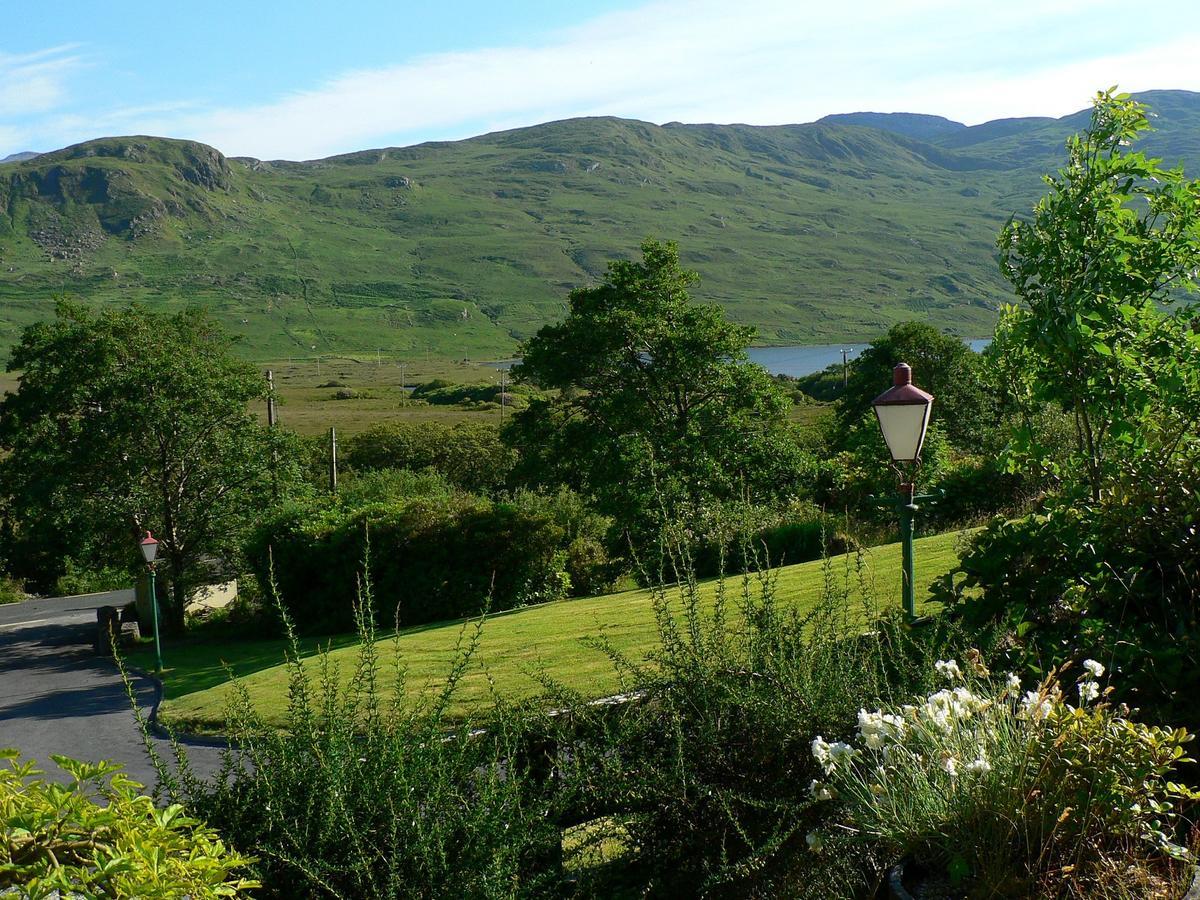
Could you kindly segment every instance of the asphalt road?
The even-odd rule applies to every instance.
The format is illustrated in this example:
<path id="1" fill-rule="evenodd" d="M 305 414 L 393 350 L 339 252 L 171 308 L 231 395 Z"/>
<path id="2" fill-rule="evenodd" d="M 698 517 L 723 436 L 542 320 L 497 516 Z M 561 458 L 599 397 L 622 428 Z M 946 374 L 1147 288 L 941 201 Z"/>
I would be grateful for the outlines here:
<path id="1" fill-rule="evenodd" d="M 50 759 L 52 753 L 89 761 L 109 760 L 123 764 L 129 777 L 149 787 L 158 780 L 144 745 L 125 687 L 113 661 L 93 653 L 97 608 L 106 605 L 121 606 L 133 599 L 131 590 L 84 596 L 35 600 L 0 606 L 0 747 L 15 747 L 27 757 L 37 760 L 49 777 L 66 778 Z M 190 764 L 197 774 L 206 777 L 217 771 L 220 750 L 202 742 L 187 746 Z M 154 682 L 146 676 L 131 675 L 138 703 L 147 717 L 156 695 Z M 173 760 L 168 741 L 155 738 L 156 749 L 165 760 Z"/>

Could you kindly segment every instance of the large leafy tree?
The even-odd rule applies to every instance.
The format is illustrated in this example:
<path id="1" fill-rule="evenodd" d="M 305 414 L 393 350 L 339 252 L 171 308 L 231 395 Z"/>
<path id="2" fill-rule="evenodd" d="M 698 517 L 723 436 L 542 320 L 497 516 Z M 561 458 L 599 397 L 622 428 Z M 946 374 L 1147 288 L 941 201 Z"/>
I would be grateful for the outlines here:
<path id="1" fill-rule="evenodd" d="M 968 449 L 976 449 L 987 425 L 995 419 L 996 411 L 991 393 L 986 389 L 981 358 L 964 341 L 925 323 L 911 321 L 895 325 L 883 336 L 877 339 L 854 360 L 846 387 L 838 402 L 839 423 L 842 434 L 848 434 L 871 409 L 871 400 L 891 385 L 893 367 L 906 361 L 914 369 L 914 381 L 935 396 L 933 415 L 953 444 Z"/>
<path id="2" fill-rule="evenodd" d="M 1200 339 L 1194 324 L 1195 307 L 1182 302 L 1180 294 L 1193 288 L 1200 261 L 1200 182 L 1186 179 L 1181 168 L 1170 169 L 1130 147 L 1150 126 L 1145 107 L 1125 96 L 1102 91 L 1095 100 L 1089 127 L 1068 140 L 1066 167 L 1045 179 L 1049 189 L 1028 220 L 1010 220 L 999 237 L 1002 269 L 1022 302 L 1003 317 L 1003 341 L 1020 352 L 1022 366 L 1010 374 L 1025 383 L 1030 400 L 1055 402 L 1071 417 L 1074 431 L 1074 461 L 1093 500 L 1097 500 L 1120 464 L 1154 455 L 1166 460 L 1195 436 L 1200 408 Z"/>
<path id="3" fill-rule="evenodd" d="M 647 241 L 642 246 L 642 260 L 613 262 L 602 285 L 571 292 L 566 320 L 541 329 L 523 348 L 523 361 L 514 371 L 516 378 L 559 392 L 551 398 L 537 399 L 515 416 L 506 435 L 521 451 L 520 469 L 532 480 L 568 483 L 588 492 L 633 535 L 645 536 L 688 505 L 748 495 L 757 500 L 792 488 L 796 467 L 795 446 L 786 433 L 786 401 L 763 369 L 748 362 L 745 350 L 754 336 L 754 329 L 728 322 L 719 307 L 692 302 L 688 289 L 698 281 L 695 273 L 681 269 L 676 244 Z"/>
<path id="4" fill-rule="evenodd" d="M 274 444 L 280 438 L 257 423 L 246 405 L 265 396 L 266 383 L 254 367 L 231 356 L 231 338 L 203 311 L 189 310 L 165 317 L 138 306 L 95 313 L 84 305 L 60 301 L 53 320 L 27 327 L 8 367 L 20 373 L 18 388 L 0 401 L 0 445 L 8 454 L 0 466 L 0 477 L 13 537 L 25 548 L 38 548 L 43 563 L 72 558 L 93 565 L 120 565 L 136 561 L 135 540 L 148 528 L 161 540 L 160 555 L 167 563 L 172 589 L 163 602 L 166 627 L 180 627 L 188 589 L 204 576 L 204 568 L 236 554 L 245 524 L 270 498 L 284 472 L 272 471 L 272 460 L 287 460 Z"/>

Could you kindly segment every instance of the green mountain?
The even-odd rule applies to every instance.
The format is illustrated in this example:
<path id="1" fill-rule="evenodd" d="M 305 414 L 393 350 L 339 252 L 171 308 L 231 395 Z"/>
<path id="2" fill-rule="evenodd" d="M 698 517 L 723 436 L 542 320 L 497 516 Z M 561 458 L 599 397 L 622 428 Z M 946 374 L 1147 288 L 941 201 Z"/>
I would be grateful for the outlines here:
<path id="1" fill-rule="evenodd" d="M 542 324 L 560 317 L 566 291 L 600 277 L 608 260 L 632 253 L 645 235 L 678 239 L 684 260 L 704 277 L 697 296 L 723 304 L 735 320 L 755 324 L 766 343 L 828 342 L 873 337 L 897 321 L 916 317 L 967 336 L 986 334 L 1009 292 L 997 273 L 993 242 L 1007 216 L 1027 211 L 1042 189 L 1040 175 L 1061 163 L 1064 139 L 1087 119 L 1085 111 L 1059 119 L 1009 119 L 968 127 L 936 116 L 851 114 L 804 125 L 776 126 L 652 124 L 612 118 L 571 119 L 453 142 L 366 151 L 304 163 L 227 157 L 199 143 L 148 137 L 106 138 L 0 165 L 0 349 L 10 346 L 24 324 L 47 315 L 54 295 L 67 292 L 99 302 L 139 300 L 164 308 L 203 302 L 243 337 L 246 354 L 261 357 L 384 350 L 474 357 L 506 353 Z M 1158 90 L 1141 96 L 1160 116 L 1148 150 L 1200 169 L 1200 94 Z"/>

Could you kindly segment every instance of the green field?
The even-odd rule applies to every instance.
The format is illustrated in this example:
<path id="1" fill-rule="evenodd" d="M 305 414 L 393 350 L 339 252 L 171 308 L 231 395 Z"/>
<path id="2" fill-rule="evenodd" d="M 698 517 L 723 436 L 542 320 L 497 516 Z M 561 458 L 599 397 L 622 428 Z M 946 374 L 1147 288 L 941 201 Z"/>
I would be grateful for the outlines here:
<path id="1" fill-rule="evenodd" d="M 455 696 L 453 715 L 465 716 L 489 703 L 489 678 L 502 696 L 513 699 L 535 696 L 540 690 L 537 673 L 542 670 L 569 688 L 597 697 L 612 693 L 620 687 L 609 659 L 584 641 L 601 635 L 617 648 L 638 659 L 654 648 L 657 635 L 651 594 L 643 589 L 609 595 L 556 602 L 495 615 L 485 623 L 479 649 Z M 287 673 L 280 665 L 285 643 L 276 640 L 169 644 L 164 647 L 166 699 L 161 710 L 162 721 L 188 729 L 220 730 L 228 689 L 225 664 L 241 679 L 267 722 L 282 724 L 287 706 Z M 899 606 L 900 545 L 891 544 L 864 551 L 860 574 L 857 556 L 833 557 L 829 564 L 817 561 L 778 568 L 777 597 L 798 609 L 810 608 L 820 600 L 828 579 L 847 590 L 850 615 L 859 615 L 873 596 L 879 604 Z M 406 674 L 405 689 L 413 699 L 440 687 L 455 657 L 455 646 L 471 623 L 453 622 L 415 628 L 380 642 L 385 667 L 383 683 L 394 683 L 393 648 L 398 648 Z M 926 586 L 956 565 L 964 533 L 951 533 L 919 539 L 916 548 L 917 585 Z M 310 655 L 327 646 L 344 677 L 353 669 L 357 642 L 352 634 L 331 639 L 305 641 L 303 650 Z M 141 651 L 130 660 L 142 668 L 153 668 L 153 653 Z M 703 587 L 704 603 L 711 603 L 717 583 L 709 581 Z M 731 595 L 738 595 L 741 583 L 731 580 L 727 585 Z M 315 659 L 306 664 L 315 673 Z"/>
<path id="2" fill-rule="evenodd" d="M 107 138 L 0 167 L 0 356 L 25 325 L 49 314 L 52 296 L 66 291 L 100 303 L 139 300 L 166 310 L 193 303 L 206 304 L 241 338 L 244 354 L 256 359 L 335 353 L 485 359 L 508 353 L 543 324 L 561 318 L 566 292 L 600 278 L 609 259 L 632 254 L 645 236 L 677 239 L 684 263 L 703 275 L 696 297 L 723 305 L 735 321 L 757 325 L 763 343 L 821 343 L 874 338 L 898 321 L 919 318 L 967 337 L 989 333 L 997 304 L 1012 298 L 995 265 L 994 238 L 1009 215 L 1026 212 L 1043 189 L 1039 176 L 1061 164 L 1064 137 L 1082 124 L 1078 115 L 1059 120 L 1015 120 L 915 135 L 890 132 L 887 117 L 795 126 L 657 125 L 613 118 L 573 119 L 458 141 L 369 151 L 304 163 L 227 158 L 200 144 L 145 137 Z M 1186 164 L 1200 160 L 1200 94 L 1153 91 L 1143 97 L 1161 114 L 1146 150 Z"/>

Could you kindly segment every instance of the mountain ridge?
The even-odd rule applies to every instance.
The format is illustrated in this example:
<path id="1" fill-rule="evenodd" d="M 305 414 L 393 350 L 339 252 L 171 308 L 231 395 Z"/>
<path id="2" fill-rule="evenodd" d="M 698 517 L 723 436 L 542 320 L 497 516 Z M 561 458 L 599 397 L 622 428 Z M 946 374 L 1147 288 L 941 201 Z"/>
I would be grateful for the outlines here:
<path id="1" fill-rule="evenodd" d="M 763 343 L 829 342 L 873 337 L 898 320 L 917 317 L 970 337 L 988 332 L 998 304 L 1011 299 L 994 263 L 994 236 L 1007 216 L 1026 211 L 1041 192 L 1040 176 L 1060 164 L 1065 137 L 1079 126 L 1087 110 L 1057 119 L 1030 117 L 967 125 L 931 115 L 851 113 L 802 124 L 770 126 L 652 123 L 606 116 L 561 120 L 454 141 L 371 149 L 306 162 L 230 157 L 197 142 L 141 136 L 100 138 L 6 165 L 0 173 L 0 351 L 12 344 L 23 325 L 49 314 L 52 296 L 66 291 L 100 302 L 139 300 L 169 309 L 193 302 L 206 304 L 241 337 L 248 356 L 388 350 L 470 356 L 505 353 L 561 312 L 566 291 L 600 278 L 608 261 L 631 255 L 645 235 L 679 240 L 684 261 L 702 274 L 698 298 L 722 304 L 737 321 L 758 325 Z M 1159 128 L 1147 141 L 1147 150 L 1195 170 L 1200 162 L 1200 93 L 1167 90 L 1141 95 L 1160 109 Z"/>

